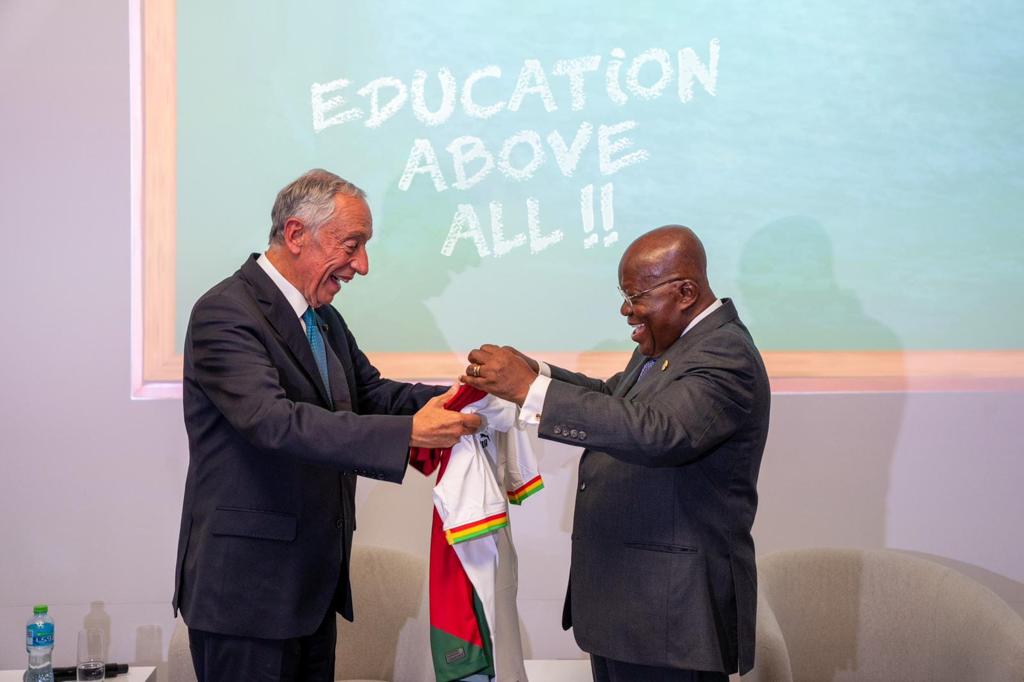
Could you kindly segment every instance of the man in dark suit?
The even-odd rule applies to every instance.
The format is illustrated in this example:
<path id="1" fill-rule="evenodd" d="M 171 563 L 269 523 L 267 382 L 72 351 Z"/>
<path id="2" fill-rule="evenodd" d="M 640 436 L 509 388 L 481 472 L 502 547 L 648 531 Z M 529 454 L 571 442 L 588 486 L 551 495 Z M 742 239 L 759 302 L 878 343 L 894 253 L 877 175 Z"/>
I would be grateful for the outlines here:
<path id="1" fill-rule="evenodd" d="M 444 388 L 384 380 L 359 348 L 341 315 L 330 304 L 343 283 L 368 272 L 366 243 L 372 236 L 372 218 L 362 190 L 326 170 L 313 170 L 281 190 L 274 204 L 269 249 L 262 255 L 253 254 L 238 271 L 202 296 L 192 310 L 184 347 L 183 404 L 190 451 L 177 556 L 174 604 L 189 627 L 191 651 L 199 680 L 334 680 L 335 612 L 353 620 L 348 564 L 355 521 L 354 502 L 356 475 L 401 483 L 410 446 L 447 447 L 479 426 L 479 418 L 442 409 Z"/>
<path id="2" fill-rule="evenodd" d="M 619 312 L 628 319 L 637 348 L 624 370 L 606 382 L 539 363 L 511 348 L 486 345 L 471 352 L 465 382 L 522 405 L 521 419 L 538 422 L 539 437 L 585 447 L 580 463 L 573 529 L 569 588 L 563 615 L 563 628 L 572 627 L 579 646 L 591 654 L 595 680 L 725 680 L 731 672 L 747 672 L 753 665 L 756 597 L 756 572 L 751 529 L 757 504 L 756 483 L 768 429 L 770 390 L 762 359 L 730 300 L 716 298 L 708 283 L 704 247 L 689 228 L 668 225 L 641 236 L 628 247 L 619 264 L 619 284 L 624 300 Z"/>

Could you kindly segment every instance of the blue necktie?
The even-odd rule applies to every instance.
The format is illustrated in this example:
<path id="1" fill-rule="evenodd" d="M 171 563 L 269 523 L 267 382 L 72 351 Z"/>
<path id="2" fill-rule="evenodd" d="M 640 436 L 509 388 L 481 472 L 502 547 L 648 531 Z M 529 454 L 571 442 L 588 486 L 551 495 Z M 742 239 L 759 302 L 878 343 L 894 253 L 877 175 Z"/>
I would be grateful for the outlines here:
<path id="1" fill-rule="evenodd" d="M 323 337 L 318 324 L 318 318 L 312 307 L 308 307 L 303 317 L 306 327 L 306 332 L 307 338 L 312 350 L 317 366 L 328 395 L 330 395 L 330 384 L 328 374 L 326 349 Z"/>

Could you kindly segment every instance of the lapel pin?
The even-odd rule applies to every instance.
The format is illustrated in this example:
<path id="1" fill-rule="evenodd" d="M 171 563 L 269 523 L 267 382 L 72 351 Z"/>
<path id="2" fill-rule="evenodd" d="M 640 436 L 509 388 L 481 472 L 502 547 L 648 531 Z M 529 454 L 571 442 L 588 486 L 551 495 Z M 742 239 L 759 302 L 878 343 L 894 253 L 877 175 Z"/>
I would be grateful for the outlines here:
<path id="1" fill-rule="evenodd" d="M 661 366 L 660 370 L 663 372 L 667 370 L 669 366 L 669 362 L 666 358 Z"/>

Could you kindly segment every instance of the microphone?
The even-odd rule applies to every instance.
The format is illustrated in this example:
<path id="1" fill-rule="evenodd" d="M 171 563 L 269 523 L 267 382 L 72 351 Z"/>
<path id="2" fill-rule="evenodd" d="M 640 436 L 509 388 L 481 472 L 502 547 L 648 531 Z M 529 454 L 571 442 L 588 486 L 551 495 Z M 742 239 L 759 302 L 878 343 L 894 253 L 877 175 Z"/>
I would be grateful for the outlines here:
<path id="1" fill-rule="evenodd" d="M 55 681 L 70 680 L 76 680 L 77 676 L 77 670 L 76 666 L 71 666 L 67 667 L 53 667 L 53 678 Z M 109 663 L 105 663 L 104 668 L 104 677 L 109 678 L 114 677 L 120 674 L 127 674 L 129 666 L 127 664 Z"/>

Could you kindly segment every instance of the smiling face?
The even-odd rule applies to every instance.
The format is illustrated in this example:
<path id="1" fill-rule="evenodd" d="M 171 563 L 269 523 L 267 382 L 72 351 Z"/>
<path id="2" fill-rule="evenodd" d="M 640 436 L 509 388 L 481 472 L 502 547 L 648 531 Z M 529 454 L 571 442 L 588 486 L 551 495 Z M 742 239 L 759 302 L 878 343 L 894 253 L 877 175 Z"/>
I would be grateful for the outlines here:
<path id="1" fill-rule="evenodd" d="M 619 264 L 619 288 L 630 300 L 623 300 L 620 311 L 632 328 L 631 338 L 638 346 L 638 350 L 647 357 L 659 357 L 678 339 L 688 324 L 714 297 L 707 286 L 702 248 L 690 230 L 677 226 L 666 226 L 642 235 L 628 247 Z"/>
<path id="2" fill-rule="evenodd" d="M 366 276 L 369 267 L 366 245 L 372 235 L 372 219 L 368 205 L 361 198 L 339 194 L 334 197 L 335 209 L 331 218 L 313 233 L 296 218 L 289 218 L 285 225 L 285 237 L 290 251 L 295 255 L 293 284 L 301 291 L 309 304 L 315 308 L 329 304 L 340 290 L 341 283 L 350 281 L 357 274 Z"/>
<path id="3" fill-rule="evenodd" d="M 624 300 L 619 310 L 632 328 L 631 339 L 637 344 L 641 353 L 648 357 L 657 357 L 676 341 L 687 324 L 686 306 L 681 305 L 683 296 L 679 293 L 683 283 L 679 281 L 669 281 L 639 296 L 633 295 L 651 288 L 666 280 L 677 279 L 670 273 L 663 273 L 651 263 L 638 258 L 624 258 L 620 265 L 619 284 L 621 290 L 632 297 L 632 305 Z"/>

